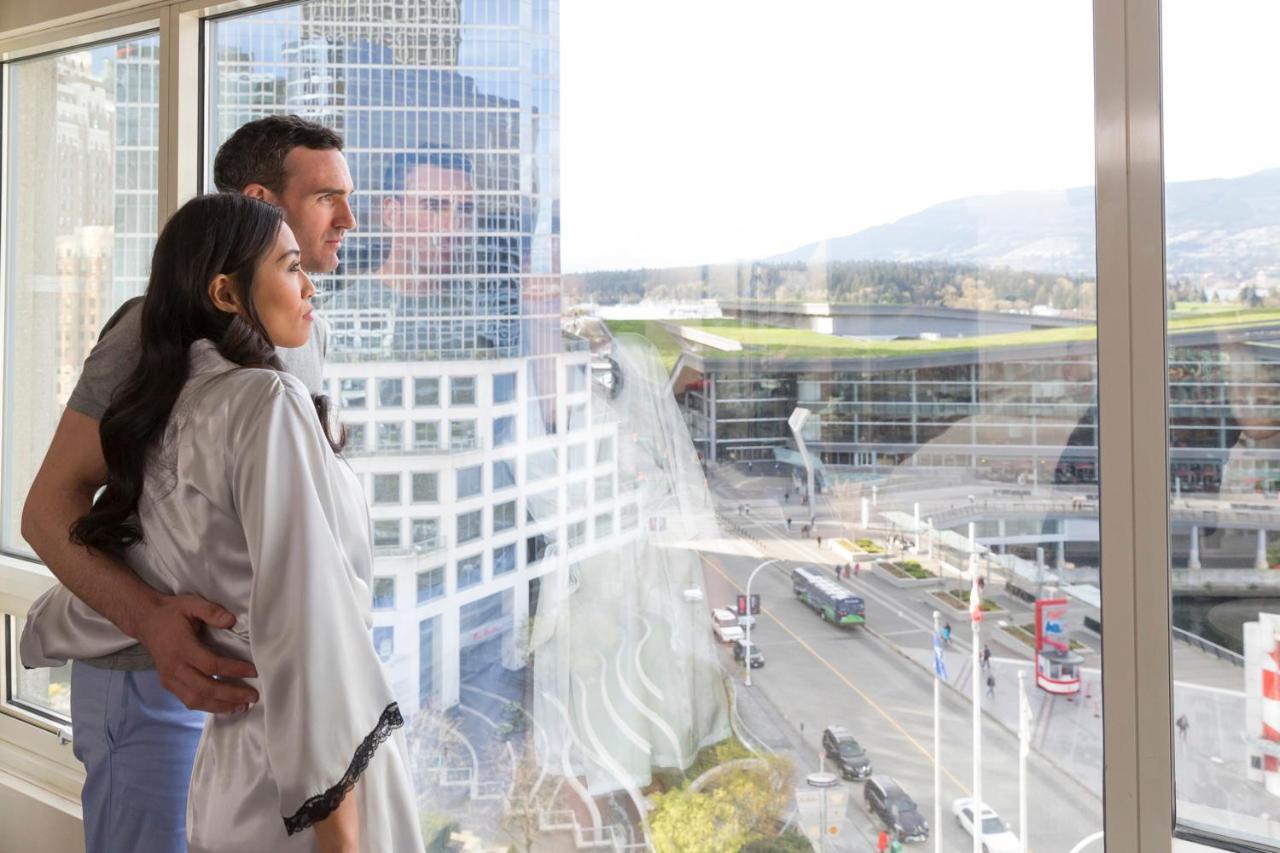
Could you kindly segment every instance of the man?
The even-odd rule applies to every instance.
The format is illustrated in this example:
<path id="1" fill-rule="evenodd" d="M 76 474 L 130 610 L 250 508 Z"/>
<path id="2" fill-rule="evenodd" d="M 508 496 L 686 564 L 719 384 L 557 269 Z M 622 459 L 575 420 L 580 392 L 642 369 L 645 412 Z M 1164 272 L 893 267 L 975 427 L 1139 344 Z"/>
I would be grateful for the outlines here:
<path id="1" fill-rule="evenodd" d="M 257 676 L 252 663 L 218 657 L 200 643 L 203 625 L 229 629 L 236 621 L 230 611 L 195 596 L 164 596 L 140 581 L 127 565 L 72 543 L 67 535 L 72 523 L 86 512 L 106 476 L 98 425 L 117 383 L 130 372 L 138 357 L 141 299 L 127 302 L 108 323 L 84 367 L 23 507 L 22 534 L 64 586 L 138 644 L 106 658 L 72 664 L 71 706 L 75 753 L 87 769 L 82 797 L 87 849 L 96 853 L 178 853 L 186 849 L 185 816 L 188 781 L 205 713 L 226 713 L 245 709 L 258 698 L 254 690 L 222 680 Z M 220 192 L 240 192 L 281 207 L 300 247 L 302 266 L 311 273 L 335 270 L 344 234 L 356 226 L 349 204 L 353 186 L 337 133 L 294 116 L 275 116 L 249 123 L 235 132 L 217 152 L 213 176 Z M 324 328 L 317 322 L 308 346 L 279 352 L 287 367 L 318 394 L 324 346 Z"/>
<path id="2" fill-rule="evenodd" d="M 417 151 L 398 153 L 391 158 L 384 177 L 379 217 L 381 229 L 390 235 L 381 260 L 366 279 L 354 280 L 325 304 L 328 317 L 357 332 L 334 335 L 334 348 L 382 352 L 386 357 L 407 359 L 462 355 L 474 350 L 490 351 L 514 344 L 519 308 L 517 279 L 503 275 L 506 256 L 495 238 L 478 236 L 472 161 L 467 157 L 429 146 Z"/>

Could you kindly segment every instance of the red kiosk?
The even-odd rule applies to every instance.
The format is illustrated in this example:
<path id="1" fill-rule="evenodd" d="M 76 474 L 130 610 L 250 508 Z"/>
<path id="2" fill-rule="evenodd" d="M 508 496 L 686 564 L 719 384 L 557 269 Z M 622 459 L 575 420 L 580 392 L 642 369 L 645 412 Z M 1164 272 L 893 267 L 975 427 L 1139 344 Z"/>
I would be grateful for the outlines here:
<path id="1" fill-rule="evenodd" d="M 1085 659 L 1072 651 L 1066 634 L 1067 598 L 1036 600 L 1036 683 L 1039 688 L 1049 693 L 1059 695 L 1070 695 L 1080 692 L 1080 667 Z"/>

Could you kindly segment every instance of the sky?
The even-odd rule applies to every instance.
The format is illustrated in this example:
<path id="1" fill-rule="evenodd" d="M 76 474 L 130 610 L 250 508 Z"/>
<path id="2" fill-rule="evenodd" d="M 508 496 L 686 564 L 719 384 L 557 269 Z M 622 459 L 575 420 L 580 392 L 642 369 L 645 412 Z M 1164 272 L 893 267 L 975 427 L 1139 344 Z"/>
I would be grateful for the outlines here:
<path id="1" fill-rule="evenodd" d="M 949 199 L 1019 190 L 1065 189 L 1093 182 L 1092 3 L 1085 0 L 761 0 L 561 0 L 561 219 L 563 271 L 690 264 L 762 257 L 893 220 Z M 1280 164 L 1280 112 L 1270 108 L 1275 73 L 1273 34 L 1280 30 L 1280 4 L 1255 0 L 1164 0 L 1167 180 L 1236 176 Z"/>

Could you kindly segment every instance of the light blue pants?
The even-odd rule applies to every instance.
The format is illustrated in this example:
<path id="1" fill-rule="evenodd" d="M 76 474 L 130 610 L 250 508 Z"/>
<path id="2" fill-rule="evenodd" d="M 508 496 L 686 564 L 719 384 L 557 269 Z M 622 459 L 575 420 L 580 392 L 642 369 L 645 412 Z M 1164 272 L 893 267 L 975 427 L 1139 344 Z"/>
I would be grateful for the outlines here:
<path id="1" fill-rule="evenodd" d="M 191 770 L 206 714 L 188 710 L 176 697 L 161 686 L 155 670 L 133 672 L 107 670 L 76 662 L 72 668 L 71 703 L 74 754 L 87 769 L 82 795 L 86 853 L 186 853 L 185 814 Z"/>

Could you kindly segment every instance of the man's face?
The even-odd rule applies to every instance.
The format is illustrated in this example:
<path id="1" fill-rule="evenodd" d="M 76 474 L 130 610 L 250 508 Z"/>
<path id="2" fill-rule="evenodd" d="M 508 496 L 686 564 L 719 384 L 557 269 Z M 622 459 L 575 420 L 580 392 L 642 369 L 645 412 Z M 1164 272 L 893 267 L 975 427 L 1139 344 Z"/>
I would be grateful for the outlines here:
<path id="1" fill-rule="evenodd" d="M 465 171 L 424 164 L 413 168 L 406 173 L 404 191 L 397 197 L 389 198 L 384 202 L 383 213 L 384 223 L 395 236 L 403 255 L 411 259 L 411 268 L 420 274 L 435 275 L 455 272 L 464 261 L 464 248 L 474 227 L 474 193 L 470 175 Z"/>
<path id="2" fill-rule="evenodd" d="M 285 158 L 285 186 L 281 196 L 266 199 L 282 207 L 285 220 L 292 230 L 300 247 L 302 268 L 311 273 L 329 273 L 338 266 L 340 249 L 345 232 L 356 227 L 356 222 L 349 203 L 353 185 L 345 158 L 340 151 L 332 149 L 317 150 L 299 146 L 292 149 Z"/>

